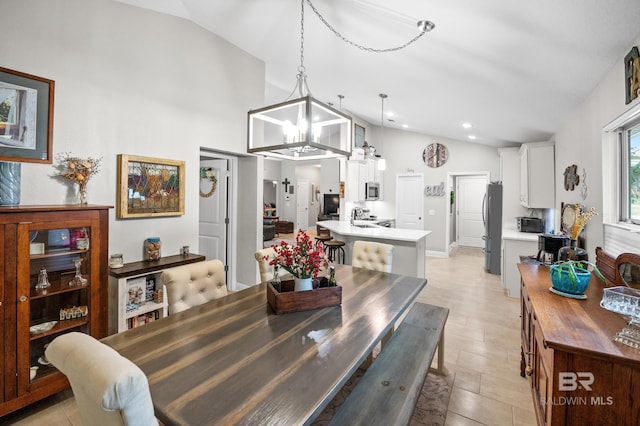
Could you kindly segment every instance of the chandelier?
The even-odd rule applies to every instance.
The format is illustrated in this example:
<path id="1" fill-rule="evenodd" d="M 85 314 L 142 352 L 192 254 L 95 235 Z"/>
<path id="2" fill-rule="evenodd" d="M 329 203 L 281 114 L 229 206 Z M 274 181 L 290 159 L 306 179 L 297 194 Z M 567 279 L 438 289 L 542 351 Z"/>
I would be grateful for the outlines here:
<path id="1" fill-rule="evenodd" d="M 325 158 L 350 157 L 352 145 L 352 118 L 339 110 L 314 98 L 309 90 L 304 62 L 304 8 L 305 0 L 301 0 L 300 59 L 295 87 L 289 97 L 284 102 L 254 110 L 248 111 L 248 153 L 256 153 L 276 158 L 294 160 L 313 160 Z M 390 52 L 404 48 L 432 29 L 435 25 L 428 21 L 418 21 L 420 33 L 410 41 L 398 47 L 383 49 L 373 49 L 353 42 L 345 38 L 331 26 L 312 4 L 310 0 L 306 0 L 318 17 L 329 29 L 346 42 L 358 48 L 376 53 Z M 296 99 L 289 100 L 296 92 L 300 96 Z"/>

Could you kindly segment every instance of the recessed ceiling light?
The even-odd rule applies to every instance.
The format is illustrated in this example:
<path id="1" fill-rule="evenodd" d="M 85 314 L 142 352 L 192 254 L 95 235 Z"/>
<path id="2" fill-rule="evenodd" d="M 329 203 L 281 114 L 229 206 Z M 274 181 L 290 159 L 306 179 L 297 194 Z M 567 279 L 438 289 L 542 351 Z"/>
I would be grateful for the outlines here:
<path id="1" fill-rule="evenodd" d="M 462 124 L 462 127 L 466 129 L 468 129 L 472 127 L 472 125 L 470 123 L 466 122 Z"/>
<path id="2" fill-rule="evenodd" d="M 394 112 L 390 111 L 385 114 L 389 117 L 393 117 L 395 115 Z"/>
<path id="3" fill-rule="evenodd" d="M 476 136 L 474 135 L 468 135 L 468 138 L 471 140 L 475 140 L 476 138 Z"/>
<path id="4" fill-rule="evenodd" d="M 403 129 L 404 128 L 408 128 L 409 127 L 408 124 L 402 124 Z"/>

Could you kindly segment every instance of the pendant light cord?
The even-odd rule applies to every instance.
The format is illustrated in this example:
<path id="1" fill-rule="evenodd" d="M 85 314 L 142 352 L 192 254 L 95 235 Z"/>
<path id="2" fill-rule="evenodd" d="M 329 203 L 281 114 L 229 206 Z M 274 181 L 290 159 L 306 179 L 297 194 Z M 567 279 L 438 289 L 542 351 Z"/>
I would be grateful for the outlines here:
<path id="1" fill-rule="evenodd" d="M 330 24 L 325 19 L 316 8 L 310 0 L 306 0 L 309 5 L 320 20 L 328 29 L 345 42 L 361 50 L 376 53 L 386 53 L 400 50 L 415 42 L 427 32 L 431 31 L 435 26 L 434 22 L 423 20 L 418 21 L 417 25 L 420 32 L 414 38 L 399 46 L 388 48 L 374 48 L 365 46 L 352 41 L 345 37 Z M 303 4 L 304 0 L 302 0 Z"/>

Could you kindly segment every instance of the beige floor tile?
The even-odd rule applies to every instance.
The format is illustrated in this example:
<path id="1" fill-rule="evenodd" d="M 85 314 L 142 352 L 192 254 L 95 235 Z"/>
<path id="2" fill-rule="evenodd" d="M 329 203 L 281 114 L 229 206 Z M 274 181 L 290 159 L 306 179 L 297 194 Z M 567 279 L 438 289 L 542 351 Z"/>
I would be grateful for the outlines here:
<path id="1" fill-rule="evenodd" d="M 482 374 L 480 384 L 480 394 L 487 397 L 527 410 L 532 410 L 532 397 L 530 393 L 530 385 L 528 380 L 517 375 L 511 374 L 503 375 L 499 377 L 491 374 Z"/>
<path id="2" fill-rule="evenodd" d="M 479 426 L 484 424 L 467 418 L 457 414 L 449 411 L 447 414 L 445 422 L 445 426 Z"/>
<path id="3" fill-rule="evenodd" d="M 454 386 L 463 389 L 476 393 L 480 393 L 481 373 L 476 372 L 464 369 L 464 367 L 457 366 L 455 375 Z"/>
<path id="4" fill-rule="evenodd" d="M 512 407 L 508 404 L 459 388 L 454 387 L 451 396 L 448 408 L 449 411 L 481 423 L 494 426 L 513 425 L 513 416 Z"/>
<path id="5" fill-rule="evenodd" d="M 513 407 L 514 415 L 514 426 L 537 426 L 537 421 L 533 407 L 531 409 L 527 410 L 517 407 Z"/>

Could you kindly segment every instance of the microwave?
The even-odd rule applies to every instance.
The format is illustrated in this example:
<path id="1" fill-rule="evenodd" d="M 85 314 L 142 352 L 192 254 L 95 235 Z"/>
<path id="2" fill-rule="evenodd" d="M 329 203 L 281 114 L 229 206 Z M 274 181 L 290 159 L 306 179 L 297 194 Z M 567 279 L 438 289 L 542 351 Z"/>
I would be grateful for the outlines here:
<path id="1" fill-rule="evenodd" d="M 535 233 L 542 233 L 544 228 L 544 222 L 542 219 L 534 217 L 517 217 L 517 225 L 518 231 L 522 232 Z"/>
<path id="2" fill-rule="evenodd" d="M 375 182 L 366 182 L 365 185 L 365 200 L 369 201 L 378 200 L 380 196 L 380 188 L 379 183 Z"/>

